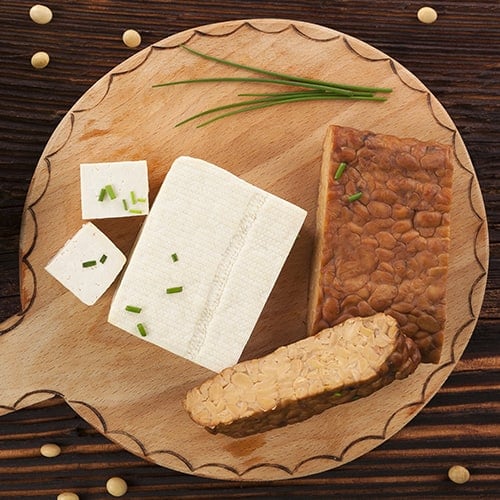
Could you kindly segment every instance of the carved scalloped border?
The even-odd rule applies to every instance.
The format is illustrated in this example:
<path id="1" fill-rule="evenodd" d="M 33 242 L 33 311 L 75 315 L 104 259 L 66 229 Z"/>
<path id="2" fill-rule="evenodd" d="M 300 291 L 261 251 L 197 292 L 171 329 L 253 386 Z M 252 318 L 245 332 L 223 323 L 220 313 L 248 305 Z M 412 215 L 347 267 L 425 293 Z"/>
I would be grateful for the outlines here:
<path id="1" fill-rule="evenodd" d="M 399 71 L 402 67 L 391 58 L 380 52 L 380 57 L 370 57 L 363 54 L 352 44 L 352 37 L 333 31 L 331 37 L 318 38 L 308 33 L 292 21 L 283 21 L 284 25 L 274 30 L 268 30 L 256 25 L 259 21 L 244 20 L 222 33 L 209 32 L 215 25 L 208 25 L 209 31 L 198 28 L 187 31 L 185 39 L 170 46 L 152 45 L 142 53 L 143 57 L 133 66 L 124 70 L 110 72 L 107 76 L 107 83 L 104 93 L 92 106 L 78 109 L 78 101 L 65 118 L 70 120 L 69 132 L 63 143 L 43 156 L 43 162 L 37 168 L 45 167 L 47 171 L 46 182 L 39 196 L 32 202 L 26 205 L 24 212 L 25 217 L 29 214 L 34 225 L 33 240 L 24 254 L 19 257 L 22 263 L 33 277 L 33 291 L 22 311 L 17 314 L 15 322 L 0 331 L 0 335 L 7 333 L 20 324 L 34 302 L 36 295 L 36 274 L 28 258 L 35 247 L 37 236 L 37 223 L 35 207 L 47 190 L 51 172 L 51 157 L 58 153 L 70 139 L 77 114 L 93 109 L 105 99 L 114 81 L 120 77 L 131 73 L 147 62 L 153 51 L 174 49 L 196 37 L 227 37 L 246 27 L 265 34 L 278 34 L 291 29 L 298 35 L 316 42 L 326 42 L 341 38 L 347 47 L 358 56 L 368 61 L 377 62 L 387 62 L 393 72 L 403 84 L 413 90 L 427 95 L 427 103 L 434 118 L 439 125 L 450 132 L 454 155 L 459 167 L 469 174 L 469 205 L 478 220 L 474 243 L 475 259 L 481 269 L 472 285 L 468 299 L 470 317 L 458 328 L 453 337 L 451 345 L 451 360 L 439 366 L 429 374 L 423 385 L 419 399 L 398 408 L 387 421 L 381 433 L 359 437 L 344 448 L 338 455 L 328 454 L 315 455 L 300 461 L 292 468 L 276 463 L 262 462 L 241 470 L 223 463 L 208 463 L 194 467 L 188 459 L 174 450 L 166 449 L 148 450 L 144 444 L 132 434 L 122 430 L 109 428 L 104 417 L 97 408 L 85 402 L 66 398 L 64 394 L 52 389 L 41 389 L 32 391 L 20 397 L 12 406 L 0 404 L 0 409 L 11 411 L 18 409 L 24 400 L 36 394 L 44 394 L 61 397 L 72 407 L 82 406 L 94 414 L 101 427 L 101 433 L 113 441 L 113 436 L 127 437 L 145 458 L 152 460 L 153 455 L 170 455 L 178 460 L 190 473 L 195 474 L 207 468 L 220 468 L 233 474 L 235 479 L 243 479 L 249 472 L 262 468 L 272 468 L 280 470 L 292 477 L 307 463 L 317 460 L 330 460 L 334 462 L 342 462 L 346 454 L 352 447 L 365 440 L 376 440 L 383 442 L 387 437 L 391 423 L 399 413 L 410 408 L 424 406 L 427 398 L 427 391 L 431 381 L 439 372 L 446 369 L 457 362 L 456 343 L 462 332 L 477 323 L 477 316 L 472 301 L 473 291 L 487 275 L 487 267 L 478 254 L 479 236 L 486 227 L 486 221 L 474 205 L 472 197 L 472 190 L 474 186 L 474 171 L 468 168 L 460 159 L 457 153 L 457 131 L 440 120 L 434 107 L 437 101 L 426 88 L 417 88 L 407 83 Z"/>

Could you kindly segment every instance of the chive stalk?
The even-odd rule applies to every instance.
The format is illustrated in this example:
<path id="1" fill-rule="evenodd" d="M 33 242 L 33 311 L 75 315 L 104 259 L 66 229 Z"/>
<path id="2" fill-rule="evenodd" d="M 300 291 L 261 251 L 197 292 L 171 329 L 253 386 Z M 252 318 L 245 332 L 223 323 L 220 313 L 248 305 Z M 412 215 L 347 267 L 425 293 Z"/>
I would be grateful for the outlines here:
<path id="1" fill-rule="evenodd" d="M 125 310 L 129 312 L 138 313 L 140 313 L 142 310 L 142 308 L 137 306 L 130 305 L 126 305 Z"/>
<path id="2" fill-rule="evenodd" d="M 166 293 L 168 294 L 172 294 L 182 292 L 183 290 L 183 286 L 178 286 L 176 287 L 171 287 L 166 289 Z"/>
<path id="3" fill-rule="evenodd" d="M 106 195 L 106 189 L 104 188 L 102 188 L 98 197 L 98 201 L 101 202 L 103 201 Z"/>
<path id="4" fill-rule="evenodd" d="M 354 194 L 349 196 L 348 199 L 349 202 L 353 202 L 360 199 L 362 195 L 362 192 L 358 192 Z"/>
<path id="5" fill-rule="evenodd" d="M 256 97 L 252 100 L 246 100 L 212 108 L 196 114 L 176 124 L 176 127 L 203 116 L 235 108 L 231 111 L 225 112 L 199 125 L 201 127 L 220 119 L 243 112 L 260 109 L 271 106 L 296 102 L 316 100 L 347 99 L 357 100 L 386 101 L 385 97 L 376 96 L 375 93 L 389 93 L 393 89 L 384 87 L 369 87 L 330 82 L 311 78 L 307 78 L 268 70 L 238 63 L 206 54 L 181 44 L 182 48 L 191 53 L 205 59 L 266 76 L 264 77 L 229 77 L 207 78 L 181 80 L 152 85 L 155 87 L 161 87 L 184 84 L 220 82 L 239 82 L 273 84 L 291 87 L 299 87 L 303 90 L 297 91 L 239 94 L 240 97 Z"/>
<path id="6" fill-rule="evenodd" d="M 345 162 L 341 162 L 338 167 L 336 171 L 334 176 L 334 180 L 339 180 L 343 173 L 346 167 L 347 166 Z"/>
<path id="7" fill-rule="evenodd" d="M 82 262 L 82 267 L 85 268 L 92 267 L 97 265 L 97 262 L 94 260 L 88 260 L 90 261 L 86 261 Z"/>
<path id="8" fill-rule="evenodd" d="M 393 90 L 389 88 L 373 87 L 367 87 L 327 82 L 320 80 L 306 78 L 288 74 L 271 71 L 238 63 L 225 59 L 218 58 L 214 56 L 200 52 L 192 48 L 185 45 L 181 45 L 182 48 L 200 57 L 219 63 L 253 72 L 267 75 L 279 79 L 304 83 L 315 83 L 324 85 L 324 84 L 341 89 L 357 91 L 376 92 L 390 92 Z"/>
<path id="9" fill-rule="evenodd" d="M 105 186 L 105 188 L 106 192 L 110 198 L 112 200 L 116 198 L 116 195 L 112 186 L 112 185 L 109 184 Z"/>
<path id="10" fill-rule="evenodd" d="M 270 99 L 258 99 L 238 102 L 212 108 L 196 114 L 176 124 L 175 128 L 195 119 L 206 115 L 232 108 L 240 108 L 217 116 L 198 125 L 197 128 L 200 128 L 220 119 L 237 114 L 242 112 L 254 110 L 281 104 L 286 104 L 296 102 L 319 100 L 330 100 L 351 99 L 362 100 L 366 99 L 371 100 L 384 101 L 387 99 L 380 97 L 343 97 L 335 95 L 324 94 L 308 96 L 302 95 L 294 97 L 289 97 Z"/>
<path id="11" fill-rule="evenodd" d="M 129 213 L 136 214 L 142 214 L 143 212 L 142 210 L 136 209 L 129 209 Z"/>
<path id="12" fill-rule="evenodd" d="M 145 337 L 147 334 L 146 330 L 143 324 L 144 323 L 138 323 L 136 326 L 141 336 Z"/>
<path id="13" fill-rule="evenodd" d="M 104 263 L 107 259 L 107 255 L 103 254 L 100 258 L 100 260 L 99 258 L 100 263 L 104 264 Z"/>
<path id="14" fill-rule="evenodd" d="M 122 199 L 122 203 L 125 211 L 128 211 L 128 204 L 126 199 Z"/>
<path id="15" fill-rule="evenodd" d="M 131 203 L 135 205 L 137 203 L 137 199 L 134 191 L 131 191 L 130 194 L 131 200 L 133 202 Z"/>
<path id="16" fill-rule="evenodd" d="M 137 202 L 144 203 L 146 202 L 146 198 L 144 198 L 140 197 L 142 198 L 137 198 Z"/>
<path id="17" fill-rule="evenodd" d="M 173 253 L 172 255 L 171 253 L 171 257 L 173 262 L 177 262 L 179 259 L 178 260 L 178 255 L 175 253 Z"/>

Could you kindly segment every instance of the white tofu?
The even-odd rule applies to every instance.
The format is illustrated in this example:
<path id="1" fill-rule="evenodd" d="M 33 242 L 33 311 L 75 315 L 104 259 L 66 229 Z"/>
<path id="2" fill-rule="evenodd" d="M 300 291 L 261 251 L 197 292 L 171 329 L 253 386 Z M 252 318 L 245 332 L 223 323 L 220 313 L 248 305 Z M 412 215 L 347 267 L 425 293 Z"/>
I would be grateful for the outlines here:
<path id="1" fill-rule="evenodd" d="M 94 219 L 139 216 L 146 215 L 149 211 L 149 191 L 147 162 L 143 160 L 138 161 L 131 161 L 100 163 L 81 163 L 80 168 L 81 206 L 83 219 Z M 112 193 L 107 191 L 100 202 L 101 191 L 111 185 Z M 115 198 L 111 199 L 114 193 Z"/>
<path id="2" fill-rule="evenodd" d="M 69 240 L 50 261 L 45 268 L 48 272 L 85 304 L 92 305 L 99 299 L 110 286 L 123 268 L 126 258 L 110 239 L 93 224 L 88 222 Z M 95 265 L 82 264 L 87 263 L 92 264 L 95 261 Z"/>
<path id="3" fill-rule="evenodd" d="M 138 322 L 146 329 L 145 340 L 214 371 L 219 371 L 237 362 L 293 245 L 306 215 L 304 210 L 248 183 L 223 169 L 199 159 L 180 157 L 174 162 L 161 187 L 150 213 L 147 217 L 112 302 L 107 321 L 124 330 L 138 336 Z M 141 307 L 139 314 L 126 311 L 126 305 Z M 166 288 L 183 287 L 180 293 L 167 294 Z M 176 263 L 170 256 L 175 253 L 178 257 Z"/>

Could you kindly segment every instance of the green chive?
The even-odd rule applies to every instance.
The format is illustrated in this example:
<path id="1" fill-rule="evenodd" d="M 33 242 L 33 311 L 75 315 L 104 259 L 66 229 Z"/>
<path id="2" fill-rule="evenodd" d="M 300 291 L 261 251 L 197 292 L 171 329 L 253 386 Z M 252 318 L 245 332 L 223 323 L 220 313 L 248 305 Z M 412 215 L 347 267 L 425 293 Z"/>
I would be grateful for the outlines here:
<path id="1" fill-rule="evenodd" d="M 334 176 L 334 180 L 339 180 L 343 173 L 346 167 L 347 166 L 345 162 L 341 162 L 338 167 Z"/>
<path id="2" fill-rule="evenodd" d="M 279 104 L 285 104 L 294 102 L 298 102 L 320 100 L 336 100 L 345 99 L 368 100 L 385 101 L 387 98 L 377 97 L 356 97 L 346 96 L 346 97 L 324 93 L 325 94 L 301 95 L 293 97 L 271 98 L 248 100 L 212 108 L 196 114 L 176 124 L 175 127 L 180 126 L 190 121 L 205 115 L 232 108 L 241 108 L 230 112 L 222 114 L 197 126 L 199 128 L 222 118 L 244 112 L 272 106 Z"/>
<path id="3" fill-rule="evenodd" d="M 141 336 L 145 337 L 147 334 L 146 330 L 143 324 L 141 323 L 139 323 L 136 325 L 139 332 Z"/>
<path id="4" fill-rule="evenodd" d="M 142 310 L 142 308 L 137 306 L 129 305 L 128 304 L 125 308 L 126 311 L 136 313 L 140 313 Z"/>
<path id="5" fill-rule="evenodd" d="M 103 264 L 107 259 L 107 255 L 103 254 L 99 260 L 101 264 L 102 263 Z"/>
<path id="6" fill-rule="evenodd" d="M 178 261 L 178 257 L 176 253 L 173 253 L 171 256 L 173 262 L 177 262 Z"/>
<path id="7" fill-rule="evenodd" d="M 112 186 L 111 184 L 105 186 L 105 189 L 107 193 L 112 200 L 116 198 L 116 195 Z"/>
<path id="8" fill-rule="evenodd" d="M 342 393 L 340 392 L 336 392 L 335 391 L 334 396 L 339 397 L 343 396 L 342 395 Z"/>
<path id="9" fill-rule="evenodd" d="M 126 199 L 122 199 L 122 203 L 125 211 L 129 210 L 128 209 L 128 205 Z"/>
<path id="10" fill-rule="evenodd" d="M 265 75 L 265 77 L 225 77 L 192 79 L 176 81 L 153 85 L 153 87 L 160 87 L 183 84 L 218 82 L 245 82 L 284 85 L 290 87 L 299 87 L 305 90 L 294 92 L 258 93 L 238 94 L 242 96 L 252 96 L 260 98 L 250 101 L 238 102 L 210 109 L 190 117 L 174 126 L 176 127 L 204 115 L 235 107 L 239 109 L 218 116 L 199 125 L 201 127 L 225 117 L 248 111 L 259 109 L 275 105 L 301 101 L 333 99 L 347 99 L 381 101 L 386 101 L 385 97 L 376 97 L 374 93 L 386 93 L 391 92 L 392 88 L 374 87 L 367 87 L 343 84 L 301 77 L 293 75 L 271 71 L 241 64 L 202 53 L 185 45 L 181 45 L 182 48 L 191 53 L 206 59 L 251 72 Z"/>
<path id="11" fill-rule="evenodd" d="M 104 188 L 103 187 L 100 191 L 99 198 L 98 196 L 98 201 L 101 202 L 103 201 L 106 195 L 106 189 Z"/>
<path id="12" fill-rule="evenodd" d="M 137 198 L 138 203 L 139 202 L 144 203 L 146 202 L 146 198 Z"/>
<path id="13" fill-rule="evenodd" d="M 177 286 L 179 287 L 175 287 L 167 288 L 166 291 L 167 294 L 171 294 L 178 293 L 183 291 L 183 287 L 181 286 Z"/>
<path id="14" fill-rule="evenodd" d="M 245 70 L 267 75 L 278 79 L 298 82 L 303 83 L 316 83 L 342 89 L 357 91 L 378 92 L 390 92 L 393 90 L 389 88 L 365 87 L 333 83 L 313 79 L 298 77 L 293 75 L 271 71 L 234 62 L 228 60 L 205 54 L 185 45 L 181 45 L 182 48 L 190 52 L 203 58 Z"/>
<path id="15" fill-rule="evenodd" d="M 82 267 L 86 268 L 94 266 L 98 265 L 96 264 L 98 263 L 94 260 L 92 260 L 88 261 L 82 262 Z"/>
<path id="16" fill-rule="evenodd" d="M 132 203 L 132 204 L 136 204 L 137 203 L 137 199 L 134 191 L 131 191 L 130 194 L 131 199 Z"/>
<path id="17" fill-rule="evenodd" d="M 138 214 L 142 214 L 143 212 L 142 210 L 134 209 L 129 209 L 129 213 Z"/>
<path id="18" fill-rule="evenodd" d="M 358 192 L 354 194 L 349 196 L 348 199 L 349 202 L 353 202 L 360 199 L 362 195 L 362 192 Z"/>

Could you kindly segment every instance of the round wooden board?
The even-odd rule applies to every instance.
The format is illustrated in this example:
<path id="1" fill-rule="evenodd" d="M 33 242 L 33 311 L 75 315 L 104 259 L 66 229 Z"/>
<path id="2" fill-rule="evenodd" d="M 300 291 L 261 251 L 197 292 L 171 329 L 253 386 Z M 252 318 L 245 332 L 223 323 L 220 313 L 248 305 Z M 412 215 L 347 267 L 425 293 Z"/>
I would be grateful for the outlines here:
<path id="1" fill-rule="evenodd" d="M 21 240 L 21 280 L 23 312 L 1 324 L 0 351 L 0 412 L 9 412 L 57 394 L 103 434 L 130 451 L 163 466 L 193 474 L 225 479 L 270 480 L 304 476 L 339 466 L 371 450 L 403 427 L 439 389 L 460 357 L 474 329 L 484 294 L 488 256 L 486 217 L 475 173 L 461 138 L 446 111 L 417 78 L 385 54 L 350 36 L 316 25 L 285 20 L 264 19 L 220 23 L 176 34 L 132 56 L 98 81 L 68 112 L 47 144 L 33 178 L 25 207 Z M 305 336 L 307 294 L 322 144 L 327 125 L 332 123 L 453 145 L 455 165 L 445 341 L 440 365 L 421 365 L 409 379 L 395 382 L 367 398 L 333 408 L 302 423 L 242 439 L 210 434 L 193 424 L 181 406 L 185 391 L 207 378 L 211 372 L 119 330 L 105 322 L 114 286 L 92 308 L 84 305 L 43 270 L 47 262 L 81 226 L 79 163 L 147 159 L 150 170 L 150 185 L 154 197 L 172 161 L 181 154 L 200 157 L 225 168 L 260 187 L 301 206 L 309 212 L 305 225 L 242 357 L 256 357 Z M 178 46 L 183 43 L 220 57 L 286 72 L 363 85 L 392 87 L 394 91 L 385 103 L 347 101 L 291 104 L 237 115 L 198 129 L 193 122 L 174 129 L 176 122 L 208 107 L 233 101 L 238 92 L 255 89 L 255 85 L 215 84 L 153 88 L 153 84 L 184 78 L 240 74 L 237 70 L 195 57 Z M 96 223 L 127 255 L 139 230 L 141 218 L 100 221 Z"/>

